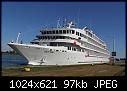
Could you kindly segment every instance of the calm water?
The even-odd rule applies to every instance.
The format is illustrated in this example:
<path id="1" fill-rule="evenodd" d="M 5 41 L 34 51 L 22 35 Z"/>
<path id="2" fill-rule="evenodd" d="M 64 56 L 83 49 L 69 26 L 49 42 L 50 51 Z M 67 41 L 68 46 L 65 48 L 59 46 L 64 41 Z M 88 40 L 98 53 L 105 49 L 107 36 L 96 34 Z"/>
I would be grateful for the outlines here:
<path id="1" fill-rule="evenodd" d="M 19 55 L 12 55 L 6 54 L 2 54 L 2 68 L 6 68 L 15 67 L 23 65 L 27 65 L 28 61 L 23 57 Z"/>

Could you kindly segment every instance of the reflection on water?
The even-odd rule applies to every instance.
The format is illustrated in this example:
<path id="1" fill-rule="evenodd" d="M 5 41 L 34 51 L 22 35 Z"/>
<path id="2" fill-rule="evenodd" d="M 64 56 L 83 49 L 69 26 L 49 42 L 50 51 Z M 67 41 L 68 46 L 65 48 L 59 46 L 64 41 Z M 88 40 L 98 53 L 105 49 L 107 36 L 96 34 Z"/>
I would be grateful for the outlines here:
<path id="1" fill-rule="evenodd" d="M 3 54 L 2 55 L 2 68 L 15 67 L 23 65 L 27 65 L 28 61 L 23 57 L 19 55 Z"/>

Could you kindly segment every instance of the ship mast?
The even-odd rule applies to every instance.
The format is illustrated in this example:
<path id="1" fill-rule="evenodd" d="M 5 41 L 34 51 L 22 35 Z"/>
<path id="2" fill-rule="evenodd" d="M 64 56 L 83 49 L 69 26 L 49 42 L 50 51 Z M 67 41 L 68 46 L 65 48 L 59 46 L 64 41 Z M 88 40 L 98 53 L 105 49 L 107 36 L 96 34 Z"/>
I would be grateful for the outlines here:
<path id="1" fill-rule="evenodd" d="M 21 33 L 22 32 L 19 32 L 16 40 L 16 43 L 18 43 L 18 39 Z"/>

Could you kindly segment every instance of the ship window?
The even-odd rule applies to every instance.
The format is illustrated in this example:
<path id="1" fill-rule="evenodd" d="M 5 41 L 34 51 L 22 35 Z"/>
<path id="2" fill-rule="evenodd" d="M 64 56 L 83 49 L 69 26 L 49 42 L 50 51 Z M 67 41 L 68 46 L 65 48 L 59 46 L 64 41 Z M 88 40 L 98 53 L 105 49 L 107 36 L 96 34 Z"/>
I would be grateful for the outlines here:
<path id="1" fill-rule="evenodd" d="M 53 39 L 55 39 L 55 36 L 53 36 Z"/>
<path id="2" fill-rule="evenodd" d="M 47 36 L 48 39 L 50 39 L 50 36 Z"/>
<path id="3" fill-rule="evenodd" d="M 61 36 L 59 36 L 59 39 L 61 39 Z"/>
<path id="4" fill-rule="evenodd" d="M 62 30 L 59 30 L 59 34 L 62 34 Z"/>
<path id="5" fill-rule="evenodd" d="M 60 39 L 60 36 L 58 36 L 58 39 Z"/>
<path id="6" fill-rule="evenodd" d="M 80 33 L 80 36 L 83 37 L 83 34 Z"/>
<path id="7" fill-rule="evenodd" d="M 49 34 L 53 33 L 51 32 L 53 31 L 49 31 Z"/>
<path id="8" fill-rule="evenodd" d="M 86 31 L 86 34 L 88 34 L 88 31 Z"/>
<path id="9" fill-rule="evenodd" d="M 46 34 L 46 31 L 44 31 L 44 34 Z"/>
<path id="10" fill-rule="evenodd" d="M 61 51 L 64 52 L 64 50 Z"/>
<path id="11" fill-rule="evenodd" d="M 68 46 L 68 50 L 71 50 L 71 48 L 72 47 Z"/>
<path id="12" fill-rule="evenodd" d="M 36 37 L 40 39 L 40 36 L 36 36 Z"/>
<path id="13" fill-rule="evenodd" d="M 58 34 L 58 30 L 56 30 L 56 34 Z"/>
<path id="14" fill-rule="evenodd" d="M 46 31 L 46 34 L 49 34 L 49 31 Z"/>
<path id="15" fill-rule="evenodd" d="M 79 33 L 78 31 L 78 35 L 79 37 Z"/>
<path id="16" fill-rule="evenodd" d="M 63 36 L 63 40 L 64 39 L 67 37 Z"/>
<path id="17" fill-rule="evenodd" d="M 55 31 L 53 31 L 53 34 L 55 34 Z"/>
<path id="18" fill-rule="evenodd" d="M 82 52 L 84 52 L 84 49 L 82 49 Z"/>
<path id="19" fill-rule="evenodd" d="M 47 36 L 45 36 L 45 39 L 47 39 Z"/>
<path id="20" fill-rule="evenodd" d="M 70 35 L 71 34 L 71 30 L 69 30 Z"/>
<path id="21" fill-rule="evenodd" d="M 67 35 L 69 32 L 69 30 L 67 30 Z"/>
<path id="22" fill-rule="evenodd" d="M 88 34 L 91 38 L 92 36 L 92 35 L 89 31 Z"/>
<path id="23" fill-rule="evenodd" d="M 46 31 L 46 34 L 49 34 L 49 31 Z"/>
<path id="24" fill-rule="evenodd" d="M 78 37 L 78 39 L 81 39 L 81 37 Z"/>
<path id="25" fill-rule="evenodd" d="M 72 30 L 70 30 L 70 34 L 72 34 Z"/>
<path id="26" fill-rule="evenodd" d="M 51 31 L 51 34 L 53 34 L 53 31 Z"/>
<path id="27" fill-rule="evenodd" d="M 63 30 L 63 34 L 66 34 L 66 30 Z"/>
<path id="28" fill-rule="evenodd" d="M 41 33 L 44 34 L 43 30 Z"/>
<path id="29" fill-rule="evenodd" d="M 76 33 L 74 32 L 76 31 L 72 30 L 72 34 Z"/>
<path id="30" fill-rule="evenodd" d="M 56 39 L 58 39 L 58 36 L 56 36 Z"/>
<path id="31" fill-rule="evenodd" d="M 76 51 L 76 48 L 73 48 L 74 51 Z"/>
<path id="32" fill-rule="evenodd" d="M 53 36 L 51 36 L 51 39 L 53 39 Z"/>
<path id="33" fill-rule="evenodd" d="M 72 50 L 75 51 L 76 51 L 76 48 L 72 47 Z"/>
<path id="34" fill-rule="evenodd" d="M 77 33 L 75 34 L 79 36 L 79 32 L 75 32 Z"/>
<path id="35" fill-rule="evenodd" d="M 76 35 L 78 35 L 78 32 L 76 32 Z"/>

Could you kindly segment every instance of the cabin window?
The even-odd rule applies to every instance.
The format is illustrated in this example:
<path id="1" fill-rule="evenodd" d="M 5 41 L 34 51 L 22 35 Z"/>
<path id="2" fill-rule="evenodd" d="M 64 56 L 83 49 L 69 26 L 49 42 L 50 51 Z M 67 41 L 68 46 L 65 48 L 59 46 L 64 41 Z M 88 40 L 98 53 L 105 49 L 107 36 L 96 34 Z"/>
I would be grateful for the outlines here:
<path id="1" fill-rule="evenodd" d="M 68 50 L 71 50 L 71 48 L 72 47 L 68 46 Z"/>
<path id="2" fill-rule="evenodd" d="M 65 39 L 65 36 L 63 36 L 63 39 Z"/>
<path id="3" fill-rule="evenodd" d="M 57 37 L 53 36 L 53 40 L 54 39 Z"/>
<path id="4" fill-rule="evenodd" d="M 55 34 L 55 31 L 53 31 L 53 34 Z"/>
<path id="5" fill-rule="evenodd" d="M 81 38 L 82 36 L 82 34 L 80 33 Z"/>
<path id="6" fill-rule="evenodd" d="M 84 52 L 84 49 L 82 49 L 82 52 Z"/>
<path id="7" fill-rule="evenodd" d="M 46 36 L 48 37 L 49 40 L 50 38 L 50 36 Z"/>
<path id="8" fill-rule="evenodd" d="M 66 30 L 63 30 L 63 34 L 66 34 Z"/>
<path id="9" fill-rule="evenodd" d="M 53 31 L 49 31 L 49 34 L 53 33 L 51 32 Z"/>
<path id="10" fill-rule="evenodd" d="M 53 34 L 53 31 L 51 31 L 51 34 Z"/>
<path id="11" fill-rule="evenodd" d="M 77 33 L 75 34 L 79 36 L 79 32 L 75 32 Z"/>
<path id="12" fill-rule="evenodd" d="M 75 51 L 76 51 L 76 49 L 72 47 L 72 50 Z"/>
<path id="13" fill-rule="evenodd" d="M 89 31 L 88 34 L 91 38 L 92 36 L 92 35 Z"/>
<path id="14" fill-rule="evenodd" d="M 81 39 L 81 37 L 78 37 L 78 39 Z"/>
<path id="15" fill-rule="evenodd" d="M 40 36 L 37 36 L 38 39 L 40 39 Z"/>
<path id="16" fill-rule="evenodd" d="M 86 34 L 88 34 L 88 31 L 86 31 Z"/>
<path id="17" fill-rule="evenodd" d="M 49 31 L 46 31 L 46 34 L 49 34 Z"/>
<path id="18" fill-rule="evenodd" d="M 78 32 L 76 32 L 76 35 L 78 35 Z"/>
<path id="19" fill-rule="evenodd" d="M 62 39 L 62 36 L 59 36 L 60 39 Z"/>
<path id="20" fill-rule="evenodd" d="M 56 30 L 56 34 L 58 34 L 58 30 Z"/>
<path id="21" fill-rule="evenodd" d="M 76 51 L 76 48 L 73 48 L 74 51 Z"/>
<path id="22" fill-rule="evenodd" d="M 44 34 L 46 34 L 46 31 L 44 31 Z"/>
<path id="23" fill-rule="evenodd" d="M 45 36 L 45 39 L 47 39 L 47 36 Z"/>
<path id="24" fill-rule="evenodd" d="M 59 30 L 59 34 L 62 34 L 62 30 Z"/>
<path id="25" fill-rule="evenodd" d="M 44 34 L 43 30 L 41 33 Z"/>
<path id="26" fill-rule="evenodd" d="M 53 39 L 53 36 L 50 36 L 51 39 Z"/>
<path id="27" fill-rule="evenodd" d="M 72 30 L 72 34 L 76 33 L 74 32 L 76 31 Z"/>
<path id="28" fill-rule="evenodd" d="M 64 52 L 64 50 L 61 51 Z"/>
<path id="29" fill-rule="evenodd" d="M 56 36 L 56 40 L 57 39 L 60 37 Z"/>
<path id="30" fill-rule="evenodd" d="M 69 30 L 67 30 L 67 35 L 69 32 Z"/>

